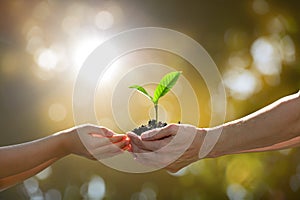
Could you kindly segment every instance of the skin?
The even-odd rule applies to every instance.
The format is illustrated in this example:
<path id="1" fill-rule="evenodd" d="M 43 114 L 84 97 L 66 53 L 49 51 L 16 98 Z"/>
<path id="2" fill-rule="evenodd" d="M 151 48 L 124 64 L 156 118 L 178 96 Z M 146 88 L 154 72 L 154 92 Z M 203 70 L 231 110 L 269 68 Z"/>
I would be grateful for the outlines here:
<path id="1" fill-rule="evenodd" d="M 128 146 L 129 142 L 124 135 L 118 135 L 106 128 L 88 124 L 62 131 L 44 138 L 29 142 L 10 146 L 0 147 L 0 191 L 5 189 L 34 175 L 41 171 L 60 159 L 71 154 L 82 156 L 92 160 L 109 157 L 122 153 Z M 89 145 L 83 146 L 87 141 Z"/>
<path id="2" fill-rule="evenodd" d="M 163 128 L 155 129 L 146 132 L 141 135 L 141 138 L 133 133 L 128 133 L 131 143 L 131 150 L 134 155 L 136 160 L 141 163 L 145 165 L 149 165 L 158 168 L 164 168 L 172 172 L 178 171 L 180 168 L 198 160 L 198 153 L 206 133 L 204 129 L 198 129 L 193 126 L 185 124 L 171 124 Z M 178 135 L 183 136 L 178 138 Z"/>
<path id="3" fill-rule="evenodd" d="M 252 114 L 240 119 L 212 128 L 198 128 L 194 126 L 182 124 L 172 124 L 162 128 L 151 130 L 142 134 L 141 137 L 129 132 L 127 136 L 131 139 L 130 144 L 124 135 L 117 135 L 106 128 L 92 125 L 84 125 L 72 128 L 38 140 L 16 145 L 0 147 L 0 191 L 26 179 L 36 174 L 58 160 L 68 155 L 73 154 L 85 157 L 93 160 L 110 157 L 121 153 L 125 150 L 131 151 L 138 161 L 146 165 L 156 165 L 156 167 L 165 168 L 171 172 L 175 172 L 186 166 L 203 158 L 211 158 L 225 155 L 249 152 L 258 152 L 276 150 L 290 148 L 300 146 L 300 92 L 283 98 L 264 108 Z M 199 157 L 199 150 L 201 154 L 201 147 L 207 145 L 205 141 L 206 136 L 211 136 L 219 129 L 222 133 L 213 147 L 204 157 Z M 175 156 L 179 155 L 175 160 L 169 158 Z"/>
<path id="4" fill-rule="evenodd" d="M 183 124 L 172 124 L 163 128 L 151 130 L 142 134 L 140 138 L 130 133 L 128 135 L 131 139 L 132 151 L 138 161 L 149 166 L 155 162 L 160 162 L 161 166 L 172 172 L 176 172 L 186 166 L 203 158 L 212 158 L 226 155 L 250 152 L 259 152 L 277 150 L 300 146 L 300 92 L 283 98 L 243 118 L 212 128 L 200 128 L 188 129 L 183 133 L 178 132 L 178 128 L 188 126 Z M 166 146 L 177 134 L 186 134 L 190 132 L 195 134 L 193 141 L 190 146 L 186 149 L 180 157 L 171 163 L 164 162 L 170 153 L 175 150 Z M 221 134 L 213 148 L 203 157 L 199 158 L 199 152 L 202 145 L 209 145 L 204 143 L 204 137 L 214 133 L 221 130 Z M 163 153 L 158 154 L 159 149 L 165 147 Z M 178 141 L 178 145 L 185 145 L 185 143 Z"/>

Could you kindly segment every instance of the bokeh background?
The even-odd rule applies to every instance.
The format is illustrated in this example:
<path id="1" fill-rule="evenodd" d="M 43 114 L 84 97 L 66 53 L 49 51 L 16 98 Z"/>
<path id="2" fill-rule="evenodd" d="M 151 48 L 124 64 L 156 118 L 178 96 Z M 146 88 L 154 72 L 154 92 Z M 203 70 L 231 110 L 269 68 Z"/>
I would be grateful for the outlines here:
<path id="1" fill-rule="evenodd" d="M 300 36 L 300 3 L 296 0 L 246 0 L 180 1 L 174 0 L 154 1 L 73 1 L 69 0 L 63 1 L 55 0 L 43 1 L 7 0 L 0 2 L 0 108 L 1 146 L 30 141 L 73 126 L 72 99 L 73 86 L 80 66 L 91 52 L 106 39 L 121 31 L 138 27 L 155 26 L 173 29 L 188 35 L 200 43 L 209 53 L 217 65 L 223 78 L 227 94 L 227 109 L 226 122 L 246 115 L 286 95 L 296 92 L 300 86 L 299 44 Z M 152 199 L 297 199 L 300 195 L 300 152 L 297 148 L 280 151 L 225 156 L 215 159 L 208 159 L 197 162 L 175 174 L 171 174 L 163 170 L 145 174 L 129 174 L 110 169 L 100 163 L 74 156 L 70 156 L 59 161 L 36 176 L 0 193 L 0 199 Z M 147 51 L 148 60 L 155 59 L 173 66 L 184 66 L 184 77 L 191 77 L 191 83 L 195 85 L 199 81 L 188 64 L 177 56 L 162 52 L 159 56 L 155 56 L 158 52 Z M 210 118 L 209 110 L 201 109 L 209 107 L 209 95 L 202 81 L 197 89 L 201 119 L 198 126 L 208 127 Z M 140 105 L 146 105 L 143 109 L 149 113 L 151 104 L 134 92 L 130 101 L 134 120 L 140 123 L 147 121 L 148 116 L 140 115 L 135 109 L 131 102 L 141 101 Z M 121 133 L 107 109 L 99 116 L 101 124 Z M 179 100 L 172 93 L 162 101 L 166 109 L 174 113 L 171 122 L 176 122 L 179 115 L 177 111 L 166 107 Z M 99 110 L 106 98 L 99 97 Z M 131 59 L 140 58 L 143 51 L 135 55 Z"/>

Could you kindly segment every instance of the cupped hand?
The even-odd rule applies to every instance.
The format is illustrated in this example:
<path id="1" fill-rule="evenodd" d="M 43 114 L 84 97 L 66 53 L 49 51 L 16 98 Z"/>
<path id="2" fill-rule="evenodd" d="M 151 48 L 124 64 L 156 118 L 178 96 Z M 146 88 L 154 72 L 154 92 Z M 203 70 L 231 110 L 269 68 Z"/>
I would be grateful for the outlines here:
<path id="1" fill-rule="evenodd" d="M 67 136 L 65 146 L 68 152 L 71 153 L 95 160 L 96 159 L 102 159 L 114 156 L 121 153 L 128 148 L 129 142 L 126 135 L 116 134 L 112 131 L 104 127 L 88 124 L 86 124 L 64 131 Z"/>
<path id="2" fill-rule="evenodd" d="M 199 160 L 199 151 L 204 139 L 206 132 L 204 129 L 199 129 L 194 126 L 185 124 L 171 124 L 165 127 L 151 130 L 146 132 L 139 136 L 133 133 L 129 133 L 127 134 L 131 141 L 131 150 L 137 161 L 145 165 L 153 166 L 159 168 L 164 168 L 171 172 L 175 172 L 188 165 L 195 161 Z"/>

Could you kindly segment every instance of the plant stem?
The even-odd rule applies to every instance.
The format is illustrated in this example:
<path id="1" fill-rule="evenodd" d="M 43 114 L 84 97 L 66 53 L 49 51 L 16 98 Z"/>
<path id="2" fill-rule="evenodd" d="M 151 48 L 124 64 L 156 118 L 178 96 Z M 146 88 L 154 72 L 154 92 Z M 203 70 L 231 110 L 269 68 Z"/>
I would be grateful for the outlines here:
<path id="1" fill-rule="evenodd" d="M 158 104 L 156 104 L 154 105 L 155 109 L 155 114 L 156 124 L 155 124 L 157 128 L 158 120 Z"/>

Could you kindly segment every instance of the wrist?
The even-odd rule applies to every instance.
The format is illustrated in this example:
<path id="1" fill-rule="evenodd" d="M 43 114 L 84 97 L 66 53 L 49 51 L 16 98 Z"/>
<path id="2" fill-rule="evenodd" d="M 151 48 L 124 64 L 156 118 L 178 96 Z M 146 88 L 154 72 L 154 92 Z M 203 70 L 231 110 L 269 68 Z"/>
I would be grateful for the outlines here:
<path id="1" fill-rule="evenodd" d="M 70 130 L 65 130 L 67 131 L 60 132 L 54 135 L 54 137 L 56 137 L 58 141 L 57 144 L 58 142 L 57 148 L 58 154 L 62 157 L 69 155 L 72 153 L 72 148 L 71 141 L 74 140 L 74 135 L 73 131 L 75 130 L 68 131 Z"/>
<path id="2" fill-rule="evenodd" d="M 216 141 L 215 143 L 214 133 L 213 135 L 210 128 L 197 128 L 197 133 L 198 137 L 197 141 L 198 141 L 197 145 L 198 147 L 197 156 L 198 160 L 200 160 L 206 158 L 210 158 L 217 157 L 217 150 L 218 149 L 214 148 Z"/>
<path id="3" fill-rule="evenodd" d="M 205 136 L 201 145 L 201 147 L 199 153 L 199 157 L 200 159 L 205 158 L 214 158 L 222 156 L 227 154 L 228 150 L 224 142 L 223 143 L 225 137 L 223 131 L 224 126 L 220 126 L 218 127 L 210 128 L 206 128 L 204 129 L 205 133 Z"/>

